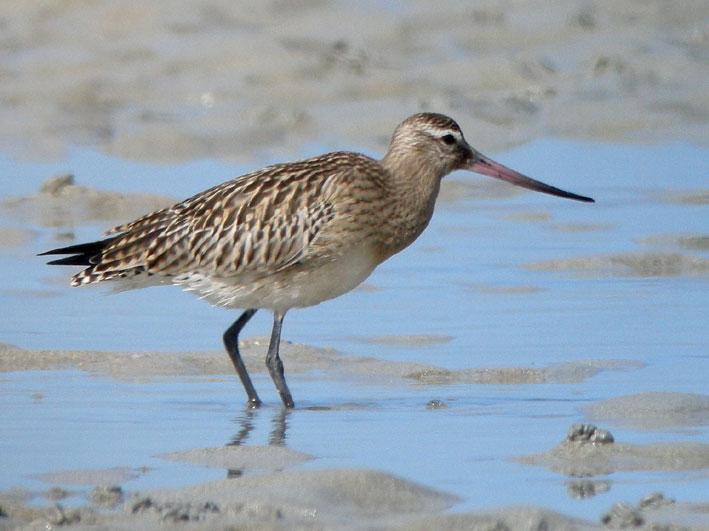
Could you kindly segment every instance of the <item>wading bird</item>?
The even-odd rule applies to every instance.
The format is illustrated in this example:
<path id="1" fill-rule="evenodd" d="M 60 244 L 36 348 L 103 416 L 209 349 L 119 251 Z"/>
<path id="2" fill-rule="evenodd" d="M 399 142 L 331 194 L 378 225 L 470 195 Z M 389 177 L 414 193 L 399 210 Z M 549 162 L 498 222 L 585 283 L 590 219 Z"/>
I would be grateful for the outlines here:
<path id="1" fill-rule="evenodd" d="M 220 307 L 246 309 L 223 335 L 224 344 L 245 389 L 250 406 L 257 407 L 261 403 L 238 350 L 238 334 L 258 309 L 269 309 L 273 314 L 273 326 L 265 363 L 286 408 L 295 407 L 286 383 L 279 348 L 283 319 L 289 309 L 315 305 L 348 292 L 365 280 L 380 263 L 410 245 L 423 231 L 431 219 L 442 178 L 454 170 L 465 170 L 493 177 L 524 188 L 578 201 L 593 202 L 591 198 L 570 193 L 524 176 L 480 154 L 467 143 L 457 123 L 445 115 L 421 112 L 408 118 L 396 128 L 385 156 L 378 161 L 359 153 L 335 152 L 296 162 L 273 165 L 213 187 L 182 202 L 111 229 L 103 240 L 51 250 L 42 255 L 69 255 L 48 264 L 85 266 L 71 281 L 74 286 L 106 281 L 129 283 L 132 288 L 173 283 Z"/>

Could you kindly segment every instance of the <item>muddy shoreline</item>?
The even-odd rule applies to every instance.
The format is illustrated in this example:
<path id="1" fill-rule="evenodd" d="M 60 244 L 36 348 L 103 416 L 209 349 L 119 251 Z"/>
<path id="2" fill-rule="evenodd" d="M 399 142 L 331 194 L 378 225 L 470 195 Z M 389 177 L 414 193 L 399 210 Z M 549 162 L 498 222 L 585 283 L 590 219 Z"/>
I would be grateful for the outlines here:
<path id="1" fill-rule="evenodd" d="M 431 109 L 457 118 L 474 146 L 491 153 L 542 137 L 629 142 L 688 141 L 707 146 L 706 130 L 709 108 L 705 94 L 708 8 L 702 0 L 621 4 L 609 0 L 577 1 L 555 6 L 544 2 L 478 2 L 473 6 L 452 2 L 439 3 L 434 10 L 427 2 L 388 3 L 311 0 L 294 5 L 278 1 L 234 3 L 217 0 L 197 5 L 161 0 L 142 7 L 111 0 L 95 4 L 60 4 L 47 0 L 14 7 L 0 16 L 4 60 L 1 65 L 0 149 L 17 157 L 38 158 L 60 157 L 76 145 L 95 145 L 103 152 L 125 158 L 158 161 L 222 158 L 251 162 L 256 157 L 272 162 L 301 156 L 313 145 L 383 152 L 393 127 L 411 113 Z"/>
<path id="2" fill-rule="evenodd" d="M 427 110 L 448 113 L 459 122 L 471 144 L 488 154 L 548 137 L 625 143 L 690 143 L 707 148 L 709 5 L 701 0 L 658 2 L 575 1 L 560 5 L 543 2 L 372 2 L 302 1 L 176 3 L 166 0 L 130 5 L 114 0 L 91 3 L 40 0 L 7 5 L 0 14 L 0 153 L 16 161 L 63 160 L 75 150 L 86 148 L 124 159 L 157 163 L 217 159 L 255 167 L 335 149 L 362 150 L 376 157 L 385 151 L 393 127 L 411 113 Z M 152 402 L 135 399 L 144 395 L 167 405 L 157 413 L 176 423 L 137 442 L 144 447 L 160 432 L 179 439 L 182 396 L 151 394 L 167 381 L 206 378 L 235 380 L 229 360 L 222 351 L 169 352 L 111 351 L 110 329 L 96 350 L 26 349 L 0 342 L 0 377 L 10 388 L 15 374 L 29 374 L 35 379 L 5 396 L 18 421 L 31 421 L 11 444 L 45 443 L 40 453 L 59 456 L 34 477 L 43 488 L 10 488 L 0 493 L 0 530 L 21 529 L 542 529 L 709 529 L 709 501 L 680 500 L 652 491 L 630 499 L 616 493 L 595 520 L 571 517 L 569 499 L 544 506 L 514 505 L 459 512 L 460 496 L 372 467 L 332 466 L 328 451 L 305 453 L 285 444 L 288 415 L 275 413 L 267 443 L 244 444 L 253 424 L 247 412 L 230 443 L 211 442 L 157 451 L 154 462 L 224 472 L 219 479 L 157 489 L 133 486 L 153 472 L 144 463 L 124 458 L 112 468 L 57 469 L 62 452 L 82 454 L 89 463 L 95 450 L 80 445 L 88 433 L 55 434 L 59 426 L 73 425 L 69 405 L 100 405 L 83 411 L 92 430 L 102 421 L 101 400 L 112 393 L 135 403 L 125 411 L 149 424 Z M 464 407 L 438 395 L 458 386 L 531 390 L 503 422 L 516 424 L 537 401 L 556 401 L 538 390 L 558 386 L 586 403 L 579 412 L 539 410 L 534 427 L 555 413 L 572 425 L 568 434 L 545 434 L 558 445 L 532 451 L 535 434 L 519 432 L 510 464 L 550 471 L 539 489 L 551 483 L 577 502 L 635 483 L 666 473 L 664 483 L 702 481 L 709 469 L 709 445 L 690 436 L 709 425 L 708 395 L 667 390 L 661 377 L 644 386 L 651 364 L 612 348 L 583 359 L 540 364 L 537 360 L 450 370 L 434 359 L 427 363 L 343 354 L 335 350 L 284 341 L 282 353 L 291 375 L 333 386 L 366 385 L 378 390 L 417 391 L 415 406 L 427 414 L 425 428 L 450 429 L 437 417 Z M 40 237 L 70 240 L 87 224 L 112 225 L 175 202 L 168 189 L 152 194 L 126 194 L 95 189 L 90 174 L 58 176 L 35 194 L 20 197 L 7 182 L 1 200 L 0 253 L 27 261 Z M 579 282 L 591 279 L 637 280 L 641 298 L 652 292 L 651 281 L 700 280 L 709 270 L 706 234 L 673 230 L 636 239 L 642 248 L 528 261 L 524 271 L 567 273 Z M 497 221 L 544 225 L 553 236 L 612 240 L 622 219 L 578 219 L 550 210 L 502 213 Z M 372 334 L 357 338 L 361 346 L 394 349 L 458 346 L 452 334 Z M 532 283 L 514 284 L 503 279 L 496 284 L 470 281 L 460 288 L 481 297 L 508 297 L 521 306 L 549 289 Z M 683 177 L 671 174 L 664 193 L 641 195 L 644 201 L 698 210 L 709 202 L 706 188 L 683 191 Z M 451 204 L 470 196 L 514 198 L 518 192 L 492 184 L 472 185 L 446 181 L 440 201 Z M 460 415 L 484 428 L 474 434 L 485 442 L 484 420 L 517 399 L 512 391 L 499 402 L 478 392 Z M 383 405 L 367 396 L 354 402 L 310 406 L 313 411 L 349 413 L 390 408 L 399 417 L 413 408 L 398 397 Z M 26 287 L 19 272 L 3 285 L 2 296 L 42 300 L 65 296 L 44 284 Z M 68 390 L 58 386 L 48 399 L 44 387 L 79 370 L 83 376 L 108 378 L 111 388 Z M 248 370 L 261 375 L 266 338 L 254 337 L 241 345 Z M 226 399 L 196 390 L 186 400 L 208 409 L 242 397 L 238 388 Z M 411 456 L 407 471 L 438 455 L 435 443 Z M 483 442 L 472 461 L 493 460 Z M 664 356 L 682 356 L 682 348 L 671 342 Z M 412 438 L 407 424 L 395 443 Z M 509 488 L 526 476 L 516 468 Z M 629 440 L 635 433 L 648 434 L 647 441 Z"/>
<path id="3" fill-rule="evenodd" d="M 323 458 L 283 447 L 287 415 L 281 417 L 282 427 L 274 426 L 270 446 L 244 445 L 241 439 L 253 428 L 248 425 L 226 447 L 196 448 L 159 455 L 159 459 L 224 470 L 226 479 L 180 488 L 139 490 L 125 485 L 151 471 L 142 467 L 89 470 L 66 470 L 44 474 L 36 478 L 51 486 L 43 492 L 16 488 L 0 493 L 3 529 L 36 529 L 47 525 L 81 529 L 161 529 L 175 525 L 182 529 L 246 527 L 276 529 L 342 529 L 374 527 L 384 529 L 489 529 L 491 525 L 523 530 L 543 525 L 553 529 L 600 529 L 606 526 L 681 529 L 704 529 L 709 504 L 680 502 L 655 492 L 636 502 L 611 505 L 595 522 L 574 518 L 547 509 L 528 506 L 494 508 L 483 511 L 447 514 L 461 499 L 455 496 L 376 470 L 329 468 L 302 470 L 299 465 Z M 638 371 L 643 365 L 629 360 L 590 360 L 545 368 L 510 367 L 452 371 L 429 365 L 344 356 L 336 351 L 285 342 L 282 350 L 293 376 L 318 371 L 321 378 L 366 380 L 368 385 L 404 386 L 411 381 L 434 388 L 453 383 L 500 385 L 533 385 L 582 381 L 596 376 L 601 371 Z M 608 477 L 617 472 L 640 471 L 704 471 L 709 469 L 709 445 L 700 443 L 632 444 L 617 440 L 607 431 L 589 424 L 571 426 L 565 439 L 545 453 L 515 456 L 512 461 L 528 466 L 542 466 L 567 478 L 569 497 L 583 499 L 609 490 Z M 3 344 L 0 348 L 0 372 L 81 370 L 148 386 L 166 376 L 231 376 L 232 368 L 222 352 L 153 353 L 147 352 L 30 351 Z M 593 403 L 586 408 L 590 418 L 654 430 L 702 424 L 709 418 L 709 395 L 660 392 L 625 396 Z M 242 355 L 253 374 L 263 372 L 262 359 L 267 337 L 242 341 Z M 433 399 L 425 408 L 435 410 L 450 407 L 443 401 Z M 350 403 L 343 409 L 365 407 Z"/>

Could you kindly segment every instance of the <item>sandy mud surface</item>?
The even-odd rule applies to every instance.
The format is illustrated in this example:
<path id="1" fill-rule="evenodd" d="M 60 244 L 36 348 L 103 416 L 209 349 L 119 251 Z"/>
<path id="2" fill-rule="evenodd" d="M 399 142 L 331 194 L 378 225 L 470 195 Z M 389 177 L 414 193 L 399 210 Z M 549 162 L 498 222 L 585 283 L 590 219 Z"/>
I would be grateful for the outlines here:
<path id="1" fill-rule="evenodd" d="M 709 424 L 709 396 L 695 393 L 677 393 L 656 391 L 624 396 L 603 400 L 588 406 L 587 411 L 591 418 L 600 422 L 612 421 L 616 424 L 627 425 L 631 426 L 635 429 L 665 429 L 669 426 L 700 426 Z"/>
<path id="2" fill-rule="evenodd" d="M 533 263 L 526 266 L 533 270 L 560 271 L 578 271 L 580 275 L 656 277 L 704 274 L 709 273 L 709 259 L 698 256 L 687 255 L 679 253 L 657 252 L 630 252 L 596 256 L 568 258 Z"/>
<path id="3" fill-rule="evenodd" d="M 669 444 L 635 445 L 616 442 L 608 430 L 601 430 L 589 424 L 571 426 L 567 438 L 550 451 L 542 454 L 520 457 L 515 459 L 525 464 L 546 466 L 567 476 L 582 478 L 611 474 L 617 470 L 704 470 L 709 468 L 709 444 L 683 444 L 679 443 Z"/>
<path id="4" fill-rule="evenodd" d="M 329 377 L 345 377 L 362 379 L 371 384 L 391 385 L 391 379 L 410 380 L 422 385 L 473 384 L 507 385 L 581 382 L 605 370 L 628 370 L 641 368 L 644 364 L 631 360 L 589 360 L 554 364 L 548 367 L 499 367 L 451 370 L 429 364 L 389 361 L 369 357 L 343 356 L 334 349 L 318 348 L 283 340 L 280 354 L 288 359 L 288 372 L 295 374 L 326 370 Z M 35 370 L 57 370 L 74 368 L 120 378 L 145 379 L 152 377 L 176 375 L 232 375 L 234 369 L 227 355 L 222 352 L 132 352 L 28 350 L 0 343 L 0 372 Z M 240 351 L 249 373 L 265 373 L 266 368 L 263 362 L 269 338 L 264 337 L 240 341 Z"/>
<path id="5" fill-rule="evenodd" d="M 56 526 L 71 529 L 165 529 L 175 525 L 182 529 L 228 529 L 240 527 L 266 529 L 451 529 L 588 529 L 619 528 L 704 530 L 709 504 L 679 503 L 658 493 L 648 494 L 635 504 L 617 503 L 602 514 L 598 523 L 569 517 L 547 509 L 527 506 L 517 506 L 454 514 L 442 512 L 461 500 L 454 496 L 384 473 L 359 469 L 287 470 L 312 457 L 278 446 L 227 446 L 218 448 L 195 449 L 163 455 L 164 459 L 226 469 L 226 479 L 184 488 L 126 492 L 120 482 L 136 477 L 142 471 L 126 469 L 68 471 L 47 476 L 45 480 L 71 485 L 93 485 L 86 503 L 78 507 L 66 506 L 62 501 L 72 495 L 71 491 L 54 487 L 44 492 L 32 492 L 16 489 L 0 494 L 3 529 L 39 529 Z M 609 432 L 590 425 L 572 425 L 566 440 L 545 454 L 517 458 L 523 464 L 562 467 L 565 475 L 579 478 L 568 482 L 569 491 L 576 497 L 592 496 L 604 489 L 603 481 L 588 479 L 615 470 L 645 468 L 655 470 L 691 468 L 697 470 L 709 469 L 708 447 L 654 446 L 643 447 L 615 442 Z M 46 498 L 47 506 L 27 505 L 28 500 Z"/>
<path id="6" fill-rule="evenodd" d="M 66 4 L 47 0 L 8 4 L 0 16 L 3 52 L 0 121 L 0 146 L 27 157 L 56 156 L 75 145 L 98 143 L 103 151 L 128 158 L 176 160 L 204 157 L 251 158 L 254 151 L 294 156 L 311 142 L 382 150 L 395 123 L 417 110 L 432 109 L 452 114 L 461 121 L 476 146 L 492 151 L 545 136 L 606 140 L 631 139 L 692 140 L 706 145 L 706 124 L 709 108 L 705 95 L 708 9 L 704 1 L 625 3 L 603 0 L 549 4 L 545 2 L 439 2 L 434 10 L 428 2 L 405 3 L 310 1 L 292 5 L 280 1 L 236 3 L 216 0 L 202 5 L 162 1 L 128 6 L 118 1 Z"/>
<path id="7" fill-rule="evenodd" d="M 543 508 L 520 506 L 446 515 L 445 511 L 461 501 L 455 496 L 379 471 L 359 469 L 297 470 L 298 466 L 319 458 L 282 446 L 285 426 L 280 436 L 272 434 L 270 446 L 243 445 L 237 434 L 231 444 L 221 447 L 195 448 L 158 455 L 159 459 L 225 471 L 225 479 L 182 488 L 137 490 L 123 485 L 150 472 L 146 467 L 58 471 L 36 477 L 53 488 L 43 491 L 11 490 L 0 493 L 1 526 L 6 529 L 60 526 L 70 529 L 163 529 L 176 524 L 182 529 L 246 527 L 276 529 L 342 529 L 375 527 L 385 529 L 537 529 L 600 529 L 605 526 L 650 529 L 705 529 L 708 504 L 678 503 L 655 492 L 634 504 L 622 503 L 611 506 L 594 522 L 571 517 Z M 608 491 L 608 477 L 620 471 L 709 471 L 709 445 L 696 443 L 632 444 L 615 440 L 610 432 L 589 424 L 572 424 L 565 440 L 547 452 L 513 458 L 519 464 L 547 467 L 551 472 L 565 476 L 569 496 L 582 499 Z M 322 349 L 286 342 L 282 351 L 293 374 L 322 371 L 325 378 L 365 378 L 371 386 L 378 380 L 391 387 L 393 378 L 405 386 L 408 379 L 423 385 L 471 384 L 518 385 L 578 382 L 609 370 L 640 370 L 643 364 L 626 360 L 589 360 L 542 368 L 495 368 L 455 371 L 420 364 L 344 356 L 333 349 Z M 230 375 L 232 368 L 222 352 L 153 353 L 64 351 L 30 351 L 2 344 L 0 371 L 40 370 L 45 371 L 72 368 L 146 383 L 166 375 Z M 647 393 L 600 401 L 587 407 L 592 418 L 619 420 L 657 429 L 709 422 L 709 396 L 699 394 Z M 241 343 L 244 358 L 252 373 L 261 372 L 266 338 L 254 338 Z M 447 403 L 432 399 L 425 407 L 430 410 L 446 409 Z"/>
<path id="8" fill-rule="evenodd" d="M 706 344 L 706 332 L 679 327 L 672 341 L 656 334 L 680 299 L 652 299 L 649 315 L 635 307 L 605 316 L 606 308 L 622 297 L 642 299 L 664 280 L 686 300 L 703 296 L 709 266 L 706 227 L 674 227 L 636 236 L 628 221 L 647 203 L 666 210 L 639 218 L 700 219 L 709 203 L 709 189 L 688 184 L 672 162 L 658 187 L 646 186 L 643 171 L 615 187 L 613 168 L 603 167 L 584 179 L 603 192 L 594 215 L 571 214 L 548 205 L 506 209 L 494 201 L 518 201 L 525 192 L 493 181 L 445 181 L 439 202 L 455 218 L 410 260 L 431 259 L 427 274 L 448 279 L 450 262 L 493 264 L 487 275 L 467 268 L 437 322 L 443 328 L 468 294 L 481 298 L 465 324 L 438 332 L 374 328 L 349 340 L 372 355 L 343 354 L 337 349 L 284 341 L 281 352 L 290 375 L 329 386 L 322 395 L 348 385 L 377 389 L 354 399 L 303 408 L 328 420 L 293 419 L 277 413 L 268 434 L 255 444 L 245 444 L 254 427 L 248 412 L 226 446 L 212 440 L 185 448 L 178 443 L 197 427 L 181 423 L 186 402 L 212 413 L 235 398 L 214 397 L 201 388 L 186 397 L 159 393 L 175 380 L 233 384 L 233 366 L 221 350 L 143 351 L 137 339 L 126 348 L 112 346 L 117 337 L 130 337 L 117 314 L 97 316 L 102 331 L 97 349 L 52 348 L 64 330 L 40 330 L 41 318 L 17 322 L 8 301 L 3 326 L 45 339 L 41 348 L 23 348 L 0 336 L 0 389 L 22 433 L 8 453 L 41 442 L 53 461 L 32 477 L 44 488 L 9 487 L 0 493 L 0 529 L 360 529 L 443 530 L 592 529 L 709 530 L 709 500 L 691 486 L 706 484 L 709 444 L 689 438 L 709 426 L 709 402 L 696 345 Z M 250 2 L 71 2 L 2 2 L 0 14 L 0 154 L 13 160 L 56 161 L 84 148 L 120 158 L 162 163 L 217 159 L 256 167 L 329 149 L 353 149 L 381 155 L 396 124 L 411 113 L 428 110 L 452 114 L 475 147 L 489 153 L 547 138 L 640 143 L 657 142 L 708 147 L 709 5 L 703 0 L 632 2 L 590 0 L 566 2 L 347 2 L 322 0 Z M 0 176 L 0 258 L 7 267 L 0 292 L 5 300 L 31 299 L 36 313 L 54 311 L 79 342 L 88 323 L 75 315 L 92 307 L 57 290 L 59 275 L 27 283 L 24 268 L 50 237 L 70 243 L 88 225 L 111 226 L 178 201 L 167 187 L 140 194 L 104 190 L 90 185 L 99 165 L 80 175 L 52 173 L 34 193 L 15 193 L 16 183 Z M 407 459 L 402 475 L 453 465 L 463 477 L 440 475 L 456 488 L 469 482 L 522 494 L 565 492 L 563 497 L 528 505 L 489 506 L 485 493 L 472 500 L 430 485 L 424 472 L 418 482 L 358 460 L 333 448 L 348 443 L 339 433 L 320 451 L 298 451 L 285 434 L 323 433 L 335 412 L 339 430 L 372 455 Z M 99 451 L 81 445 L 90 433 L 115 422 L 106 454 L 131 444 L 132 432 L 121 438 L 122 417 L 106 421 L 103 408 L 113 392 L 133 405 L 124 414 L 134 426 L 158 422 L 175 444 L 154 453 L 150 467 L 127 450 L 118 467 L 93 465 Z M 555 319 L 552 341 L 532 354 L 564 344 L 556 362 L 530 357 L 529 340 L 542 341 L 540 323 Z M 259 378 L 268 337 L 251 337 L 240 344 L 248 370 Z M 509 270 L 510 256 L 494 258 L 500 236 L 515 242 L 527 266 L 513 277 L 489 273 Z M 431 312 L 442 281 L 417 287 L 421 298 L 383 304 Z M 686 393 L 666 384 L 666 356 L 690 365 L 682 377 L 699 383 Z M 565 440 L 540 447 L 539 431 L 552 418 L 571 426 Z M 359 288 L 360 293 L 383 293 L 409 271 L 401 263 L 391 273 Z M 557 243 L 551 256 L 539 256 L 527 232 L 538 229 Z M 612 321 L 629 322 L 651 339 L 628 345 Z M 560 313 L 579 317 L 568 321 L 534 303 L 552 295 L 570 303 Z M 668 489 L 684 484 L 694 501 L 678 499 L 644 488 L 655 480 Z M 501 302 L 501 322 L 477 322 L 492 297 Z M 139 486 L 161 471 L 191 478 L 179 484 L 173 475 L 161 487 Z M 479 236 L 448 255 L 443 235 Z M 533 274 L 569 272 L 579 291 Z M 44 386 L 73 378 L 77 368 L 90 390 Z M 600 500 L 593 518 L 573 517 L 580 501 Z M 81 468 L 57 469 L 62 452 L 84 456 Z M 151 328 L 148 303 L 123 312 Z M 455 217 L 460 206 L 490 215 L 473 223 Z M 518 324 L 522 334 L 509 346 L 496 342 Z M 579 324 L 590 318 L 598 325 L 592 336 Z M 446 355 L 453 350 L 466 361 L 453 367 Z M 382 418 L 362 419 L 353 413 L 383 411 Z M 488 476 L 466 474 L 481 462 Z M 474 342 L 488 331 L 492 338 L 484 348 Z M 492 450 L 513 440 L 502 459 Z M 507 440 L 486 438 L 511 427 Z M 449 391 L 467 386 L 468 401 Z M 500 461 L 519 468 L 494 473 Z M 153 443 L 153 433 L 138 441 L 140 448 Z M 588 251 L 572 247 L 570 238 L 581 240 Z M 197 328 L 212 318 L 191 316 Z M 444 434 L 458 446 L 444 446 L 438 434 Z M 364 432 L 382 435 L 375 446 Z M 427 414 L 419 425 L 409 413 Z M 558 406 L 578 399 L 577 409 Z M 544 479 L 524 474 L 542 469 Z M 60 429 L 69 430 L 67 450 Z M 461 423 L 469 430 L 455 440 Z M 77 403 L 88 410 L 64 410 Z M 12 481 L 26 481 L 24 469 Z M 31 383 L 12 376 L 27 373 Z M 471 453 L 458 453 L 478 441 Z"/>
<path id="9" fill-rule="evenodd" d="M 77 185 L 73 174 L 48 179 L 42 185 L 38 193 L 28 196 L 5 199 L 0 204 L 0 208 L 5 215 L 18 222 L 30 225 L 38 225 L 51 228 L 64 228 L 95 221 L 108 222 L 114 221 L 117 225 L 123 220 L 136 218 L 146 213 L 176 204 L 176 199 L 164 196 L 145 194 L 128 194 L 99 190 L 93 187 Z M 20 236 L 7 231 L 0 232 L 0 244 L 8 245 Z"/>

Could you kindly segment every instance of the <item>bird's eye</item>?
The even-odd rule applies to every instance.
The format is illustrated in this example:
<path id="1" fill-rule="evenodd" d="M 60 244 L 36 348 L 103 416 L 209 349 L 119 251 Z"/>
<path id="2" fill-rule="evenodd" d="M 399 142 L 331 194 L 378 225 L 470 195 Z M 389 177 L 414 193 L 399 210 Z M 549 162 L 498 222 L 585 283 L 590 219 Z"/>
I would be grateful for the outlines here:
<path id="1" fill-rule="evenodd" d="M 455 137 L 451 134 L 447 134 L 443 136 L 442 135 L 441 140 L 447 145 L 452 145 L 456 143 L 456 141 Z"/>

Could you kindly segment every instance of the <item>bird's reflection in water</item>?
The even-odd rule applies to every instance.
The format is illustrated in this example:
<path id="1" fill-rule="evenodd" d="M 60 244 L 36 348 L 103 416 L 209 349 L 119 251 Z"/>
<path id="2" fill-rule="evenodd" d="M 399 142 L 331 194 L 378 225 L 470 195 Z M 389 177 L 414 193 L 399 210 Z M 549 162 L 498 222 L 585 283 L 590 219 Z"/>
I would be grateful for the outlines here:
<path id="1" fill-rule="evenodd" d="M 288 417 L 293 409 L 281 408 L 279 412 L 272 420 L 272 427 L 269 436 L 269 446 L 285 446 L 286 434 Z"/>
<path id="2" fill-rule="evenodd" d="M 254 426 L 254 417 L 257 411 L 256 409 L 247 407 L 241 415 L 234 420 L 239 424 L 240 428 L 238 431 L 225 446 L 241 446 L 247 439 Z"/>
<path id="3" fill-rule="evenodd" d="M 225 446 L 244 446 L 254 428 L 257 415 L 262 415 L 269 412 L 265 409 L 256 409 L 247 406 L 241 415 L 234 420 L 239 424 L 239 429 Z M 292 409 L 279 408 L 279 410 L 273 417 L 271 430 L 269 434 L 268 443 L 269 446 L 285 446 L 288 417 L 291 413 Z M 227 469 L 227 478 L 234 478 L 243 476 L 243 469 Z"/>

